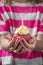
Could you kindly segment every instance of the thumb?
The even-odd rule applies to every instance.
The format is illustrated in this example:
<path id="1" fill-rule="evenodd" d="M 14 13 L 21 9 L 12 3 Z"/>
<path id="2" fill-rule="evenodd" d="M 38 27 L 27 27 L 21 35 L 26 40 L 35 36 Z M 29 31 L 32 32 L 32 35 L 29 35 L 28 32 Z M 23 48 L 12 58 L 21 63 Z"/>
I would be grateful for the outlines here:
<path id="1" fill-rule="evenodd" d="M 15 41 L 15 39 L 13 37 L 12 39 L 9 43 L 9 47 L 12 47 L 14 45 Z"/>

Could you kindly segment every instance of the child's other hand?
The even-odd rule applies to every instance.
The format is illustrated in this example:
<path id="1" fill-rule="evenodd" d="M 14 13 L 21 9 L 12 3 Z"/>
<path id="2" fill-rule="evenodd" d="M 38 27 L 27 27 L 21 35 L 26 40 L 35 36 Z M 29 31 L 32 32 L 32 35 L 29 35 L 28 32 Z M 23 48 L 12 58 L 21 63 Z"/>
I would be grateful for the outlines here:
<path id="1" fill-rule="evenodd" d="M 13 37 L 15 38 L 16 37 L 18 38 L 19 42 L 18 46 L 18 45 L 16 50 L 17 53 L 22 53 L 28 49 L 25 47 L 25 45 L 23 44 L 26 41 L 27 43 L 32 43 L 33 42 L 32 39 L 30 39 L 31 36 L 30 35 L 22 35 L 22 36 L 19 36 L 19 35 L 14 35 Z M 18 42 L 14 44 L 14 48 L 17 45 Z M 29 38 L 30 40 L 28 40 Z M 29 42 L 27 42 L 27 41 L 29 41 Z M 23 38 L 23 41 L 22 38 Z M 14 52 L 15 52 L 15 49 Z M 24 40 L 25 39 L 25 41 Z"/>
<path id="2" fill-rule="evenodd" d="M 31 41 L 29 40 L 32 39 L 32 36 L 29 34 L 25 34 L 27 35 L 19 35 L 26 40 L 27 42 Z"/>
<path id="3" fill-rule="evenodd" d="M 16 35 L 9 34 L 4 37 L 6 38 L 2 37 L 3 39 L 2 38 L 2 43 L 1 43 L 4 50 L 9 51 L 13 51 L 17 50 L 19 51 L 15 51 L 18 53 L 21 48 L 20 43 L 21 39 L 20 36 Z M 5 43 L 5 41 L 6 41 L 6 42 Z M 4 42 L 4 43 L 3 44 L 3 42 Z"/>
<path id="4" fill-rule="evenodd" d="M 22 42 L 20 43 L 22 43 L 22 47 L 20 51 L 20 54 L 27 51 L 33 50 L 34 46 L 35 46 L 34 41 L 32 38 L 30 41 L 32 43 L 27 42 L 24 38 L 22 38 Z"/>
<path id="5" fill-rule="evenodd" d="M 8 34 L 4 35 L 1 35 L 1 45 L 4 50 L 8 50 L 9 48 L 9 42 L 12 38 L 12 35 Z"/>
<path id="6" fill-rule="evenodd" d="M 14 36 L 16 37 L 12 37 L 12 38 L 9 42 L 9 50 L 12 51 L 18 50 L 19 52 L 19 48 L 20 46 L 19 45 L 21 40 L 20 37 Z M 18 46 L 19 46 L 19 47 L 18 48 Z"/>
<path id="7" fill-rule="evenodd" d="M 6 3 L 6 0 L 0 0 L 2 3 Z"/>
<path id="8" fill-rule="evenodd" d="M 26 51 L 33 50 L 35 47 L 36 43 L 34 42 L 36 42 L 36 38 L 34 38 L 36 37 L 32 38 L 32 42 L 30 43 L 29 43 L 23 38 L 22 37 L 23 43 L 23 47 L 25 50 Z"/>
<path id="9" fill-rule="evenodd" d="M 14 45 L 14 52 L 19 53 L 22 47 L 21 40 L 22 42 L 22 38 L 18 35 L 14 35 L 13 38 L 17 37 L 16 38 Z"/>

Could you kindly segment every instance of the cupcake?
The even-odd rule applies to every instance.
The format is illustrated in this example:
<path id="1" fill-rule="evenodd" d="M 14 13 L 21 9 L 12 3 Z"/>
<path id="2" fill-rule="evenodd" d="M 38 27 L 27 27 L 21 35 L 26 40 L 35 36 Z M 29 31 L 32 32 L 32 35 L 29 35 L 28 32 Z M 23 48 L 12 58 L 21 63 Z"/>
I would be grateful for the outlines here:
<path id="1" fill-rule="evenodd" d="M 33 37 L 30 35 L 29 28 L 25 26 L 21 26 L 16 29 L 15 34 L 16 34 L 22 37 L 22 38 L 26 38 L 24 39 L 29 42 L 29 40 Z"/>
<path id="2" fill-rule="evenodd" d="M 21 53 L 21 51 L 23 49 L 22 42 L 23 42 L 22 38 L 24 38 L 28 42 L 28 44 L 31 44 L 33 42 L 33 39 L 32 36 L 30 35 L 29 28 L 27 28 L 26 26 L 21 26 L 16 29 L 14 36 L 15 38 L 20 37 L 21 41 L 19 46 L 19 48 L 21 48 L 21 50 L 19 51 L 19 53 Z M 17 52 L 18 52 L 18 51 Z"/>

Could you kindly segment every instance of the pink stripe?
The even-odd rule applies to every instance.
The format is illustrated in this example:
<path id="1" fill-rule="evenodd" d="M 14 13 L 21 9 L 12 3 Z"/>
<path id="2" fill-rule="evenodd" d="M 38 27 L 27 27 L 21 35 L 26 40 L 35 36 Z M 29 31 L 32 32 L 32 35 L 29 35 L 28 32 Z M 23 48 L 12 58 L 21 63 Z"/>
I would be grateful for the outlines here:
<path id="1" fill-rule="evenodd" d="M 43 25 L 40 25 L 39 29 L 37 30 L 43 32 Z"/>
<path id="2" fill-rule="evenodd" d="M 0 13 L 4 13 L 6 11 L 7 12 L 9 12 L 13 11 L 11 12 L 22 13 L 33 13 L 39 11 L 42 13 L 43 13 L 43 6 L 28 6 L 24 7 L 14 6 L 0 6 Z"/>
<path id="3" fill-rule="evenodd" d="M 38 27 L 40 22 L 39 20 L 25 20 L 24 22 L 24 26 L 25 25 L 30 28 Z"/>
<path id="4" fill-rule="evenodd" d="M 43 12 L 43 6 L 39 6 L 39 10 L 42 14 Z"/>
<path id="5" fill-rule="evenodd" d="M 22 13 L 32 13 L 37 12 L 38 8 L 39 7 L 31 6 L 22 7 L 16 6 L 0 6 L 0 13 L 4 13 L 6 11 L 7 12 L 11 12 Z"/>
<path id="6" fill-rule="evenodd" d="M 21 54 L 19 54 L 12 52 L 6 52 L 2 50 L 1 54 L 3 55 L 1 55 L 2 57 L 9 56 L 13 56 L 15 58 L 23 58 L 28 59 L 32 59 L 40 57 L 42 57 L 42 52 L 37 52 L 33 51 L 25 52 Z"/>
<path id="7" fill-rule="evenodd" d="M 1 58 L 2 51 L 1 49 L 0 52 L 0 56 Z"/>
<path id="8" fill-rule="evenodd" d="M 0 32 L 5 31 L 10 31 L 9 22 L 7 21 L 5 25 L 0 25 Z"/>
<path id="9" fill-rule="evenodd" d="M 25 25 L 30 28 L 38 27 L 38 26 L 40 22 L 39 20 L 23 20 L 24 24 Z M 22 25 L 22 21 L 20 20 L 8 19 L 10 20 L 5 21 L 7 22 L 8 21 L 10 25 L 11 26 L 16 27 L 16 28 Z"/>
<path id="10" fill-rule="evenodd" d="M 5 31 L 10 31 L 8 27 L 9 26 L 1 25 L 0 26 L 0 32 Z"/>
<path id="11" fill-rule="evenodd" d="M 17 28 L 18 27 L 21 25 L 21 21 L 19 20 L 8 19 L 6 22 L 8 21 L 10 26 Z"/>
<path id="12" fill-rule="evenodd" d="M 42 58 L 43 56 L 43 50 L 42 52 Z"/>
<path id="13" fill-rule="evenodd" d="M 31 59 L 35 58 L 42 57 L 42 53 L 41 52 L 29 51 L 30 52 L 25 52 L 19 55 L 20 54 L 14 53 L 14 58 L 20 58 Z"/>

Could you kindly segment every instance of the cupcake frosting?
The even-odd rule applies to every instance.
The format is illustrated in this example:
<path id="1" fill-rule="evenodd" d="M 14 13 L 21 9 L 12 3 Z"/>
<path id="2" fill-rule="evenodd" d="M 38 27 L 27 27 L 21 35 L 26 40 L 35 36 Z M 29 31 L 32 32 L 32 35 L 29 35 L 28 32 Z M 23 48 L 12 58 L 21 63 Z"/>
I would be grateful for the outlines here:
<path id="1" fill-rule="evenodd" d="M 21 34 L 19 35 L 28 34 L 29 33 L 29 29 L 25 26 L 21 26 L 17 28 L 15 32 L 15 34 Z"/>

